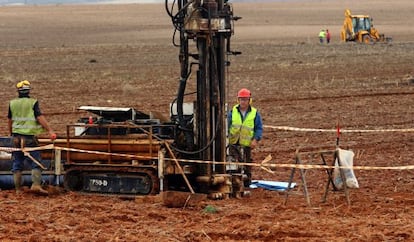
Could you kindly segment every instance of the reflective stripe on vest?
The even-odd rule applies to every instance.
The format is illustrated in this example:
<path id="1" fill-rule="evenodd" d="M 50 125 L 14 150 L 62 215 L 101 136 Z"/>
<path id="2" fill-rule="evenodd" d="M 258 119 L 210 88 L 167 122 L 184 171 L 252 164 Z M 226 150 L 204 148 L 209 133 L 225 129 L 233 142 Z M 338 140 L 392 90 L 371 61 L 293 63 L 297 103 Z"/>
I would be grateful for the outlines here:
<path id="1" fill-rule="evenodd" d="M 247 115 L 244 121 L 242 121 L 242 116 L 238 109 L 237 110 L 238 105 L 235 105 L 232 110 L 232 124 L 230 128 L 229 137 L 229 143 L 232 144 L 236 144 L 238 143 L 243 146 L 250 146 L 252 138 L 254 137 L 254 123 L 257 111 L 258 110 L 252 107 L 251 106 L 251 111 L 247 113 Z"/>
<path id="2" fill-rule="evenodd" d="M 35 135 L 39 134 L 43 132 L 43 128 L 37 121 L 34 115 L 33 109 L 35 104 L 38 100 L 31 98 L 18 98 L 10 101 L 10 108 L 12 116 L 12 132 L 14 133 L 26 135 Z"/>

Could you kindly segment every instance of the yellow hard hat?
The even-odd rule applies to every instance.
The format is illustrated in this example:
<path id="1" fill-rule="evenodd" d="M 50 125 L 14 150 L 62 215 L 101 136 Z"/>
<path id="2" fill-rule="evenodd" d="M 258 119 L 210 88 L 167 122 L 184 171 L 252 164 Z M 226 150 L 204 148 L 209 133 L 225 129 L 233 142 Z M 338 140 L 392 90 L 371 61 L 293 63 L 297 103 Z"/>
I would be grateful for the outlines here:
<path id="1" fill-rule="evenodd" d="M 23 91 L 30 90 L 30 82 L 28 80 L 25 80 L 21 81 L 16 84 L 16 89 L 17 87 L 18 91 Z"/>

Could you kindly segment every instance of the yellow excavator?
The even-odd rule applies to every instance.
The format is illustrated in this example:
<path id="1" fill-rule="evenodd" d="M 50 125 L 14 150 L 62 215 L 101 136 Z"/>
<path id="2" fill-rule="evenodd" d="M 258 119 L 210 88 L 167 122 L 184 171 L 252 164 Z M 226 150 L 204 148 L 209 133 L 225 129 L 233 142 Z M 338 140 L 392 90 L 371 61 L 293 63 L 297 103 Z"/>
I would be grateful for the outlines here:
<path id="1" fill-rule="evenodd" d="M 368 15 L 352 15 L 350 10 L 346 8 L 345 13 L 345 18 L 341 32 L 341 40 L 345 42 L 352 41 L 363 43 L 382 42 L 387 42 L 392 41 L 390 37 L 385 38 L 384 34 L 379 34 L 378 30 L 375 29 L 372 23 L 372 18 Z"/>

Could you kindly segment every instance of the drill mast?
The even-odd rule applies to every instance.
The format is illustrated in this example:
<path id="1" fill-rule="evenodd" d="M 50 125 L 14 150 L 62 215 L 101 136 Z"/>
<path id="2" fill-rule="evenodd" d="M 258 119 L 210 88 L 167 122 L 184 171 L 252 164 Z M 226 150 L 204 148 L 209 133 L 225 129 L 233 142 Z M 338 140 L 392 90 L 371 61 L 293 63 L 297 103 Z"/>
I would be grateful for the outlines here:
<path id="1" fill-rule="evenodd" d="M 240 18 L 233 16 L 231 5 L 222 0 L 193 1 L 179 0 L 177 12 L 173 15 L 172 11 L 168 10 L 168 2 L 166 2 L 167 11 L 171 18 L 175 29 L 174 36 L 179 33 L 179 44 L 173 43 L 180 49 L 179 54 L 181 73 L 177 97 L 177 105 L 178 121 L 185 138 L 184 149 L 180 151 L 190 157 L 204 160 L 221 161 L 226 160 L 226 128 L 225 123 L 226 111 L 225 107 L 226 101 L 226 67 L 230 64 L 226 59 L 226 55 L 240 53 L 230 51 L 230 38 L 233 33 L 233 21 Z M 192 69 L 196 69 L 196 99 L 194 103 L 194 122 L 190 124 L 183 114 L 183 106 L 186 87 L 189 80 Z M 200 175 L 209 175 L 217 173 L 226 173 L 223 165 L 218 166 L 213 164 L 200 167 Z"/>

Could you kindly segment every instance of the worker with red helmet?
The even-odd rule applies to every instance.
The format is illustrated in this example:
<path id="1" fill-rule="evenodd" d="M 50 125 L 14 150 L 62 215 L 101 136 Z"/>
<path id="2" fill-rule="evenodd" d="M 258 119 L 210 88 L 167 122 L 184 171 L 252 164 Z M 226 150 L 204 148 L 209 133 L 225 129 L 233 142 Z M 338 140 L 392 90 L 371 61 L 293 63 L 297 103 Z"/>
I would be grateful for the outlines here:
<path id="1" fill-rule="evenodd" d="M 34 147 L 38 147 L 38 141 L 36 136 L 46 130 L 52 140 L 56 139 L 56 135 L 50 127 L 45 118 L 40 111 L 39 104 L 37 100 L 29 96 L 31 87 L 30 81 L 25 80 L 16 84 L 18 94 L 18 98 L 11 100 L 9 104 L 8 117 L 8 126 L 10 135 L 13 137 L 13 144 L 15 148 Z M 16 151 L 12 153 L 13 161 L 12 170 L 16 192 L 19 193 L 22 185 L 22 172 L 25 160 L 31 163 L 32 173 L 32 183 L 31 190 L 37 193 L 44 194 L 48 192 L 41 187 L 41 163 L 36 163 L 41 161 L 41 155 L 39 150 L 28 152 L 30 156 L 29 157 L 21 151 Z M 37 161 L 38 162 L 33 162 L 32 158 Z"/>
<path id="2" fill-rule="evenodd" d="M 251 106 L 252 101 L 251 92 L 245 88 L 241 88 L 238 93 L 238 104 L 234 105 L 228 115 L 229 145 L 229 154 L 234 157 L 234 156 L 238 157 L 238 162 L 251 162 L 251 150 L 254 149 L 262 138 L 263 128 L 261 116 L 257 109 Z M 248 179 L 244 183 L 245 187 L 249 186 L 251 182 L 251 166 L 247 166 L 243 168 Z"/>
<path id="3" fill-rule="evenodd" d="M 330 33 L 328 29 L 326 29 L 326 35 L 325 33 L 326 37 L 326 41 L 328 45 L 330 42 L 331 37 Z"/>

